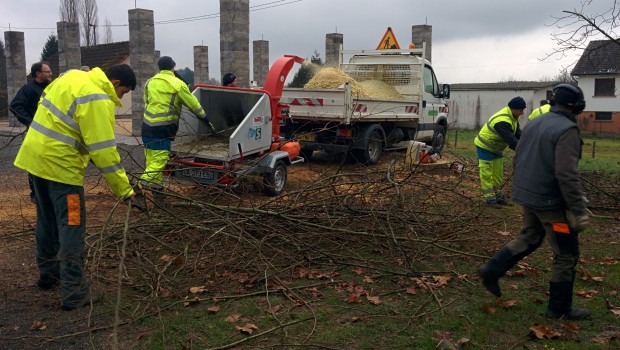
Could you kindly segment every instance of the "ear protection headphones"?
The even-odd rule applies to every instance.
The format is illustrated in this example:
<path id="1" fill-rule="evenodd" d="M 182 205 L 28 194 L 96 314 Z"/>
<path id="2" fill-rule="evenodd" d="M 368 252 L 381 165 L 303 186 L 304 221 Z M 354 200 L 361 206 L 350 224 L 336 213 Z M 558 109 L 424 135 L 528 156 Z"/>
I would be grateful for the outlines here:
<path id="1" fill-rule="evenodd" d="M 583 92 L 578 86 L 572 84 L 568 84 L 564 83 L 556 86 L 553 90 L 553 95 L 550 104 L 553 106 L 557 104 L 558 102 L 568 107 L 572 108 L 574 115 L 580 114 L 584 110 L 586 105 Z M 557 100 L 557 96 L 560 89 L 564 89 L 569 91 L 576 97 L 576 101 L 567 101 L 563 98 L 559 101 Z"/>

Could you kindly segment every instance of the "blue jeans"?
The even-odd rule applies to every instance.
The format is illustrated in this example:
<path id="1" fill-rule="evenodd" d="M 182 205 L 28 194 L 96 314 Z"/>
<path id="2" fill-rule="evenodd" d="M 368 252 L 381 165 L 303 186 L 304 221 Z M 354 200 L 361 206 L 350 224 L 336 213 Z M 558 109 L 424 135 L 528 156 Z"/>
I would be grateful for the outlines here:
<path id="1" fill-rule="evenodd" d="M 83 187 L 51 181 L 29 174 L 35 189 L 37 216 L 36 234 L 37 254 L 36 259 L 40 274 L 40 281 L 60 280 L 62 300 L 64 306 L 75 306 L 84 298 L 88 289 L 88 284 L 83 279 L 83 266 L 85 239 L 85 220 L 86 216 Z"/>

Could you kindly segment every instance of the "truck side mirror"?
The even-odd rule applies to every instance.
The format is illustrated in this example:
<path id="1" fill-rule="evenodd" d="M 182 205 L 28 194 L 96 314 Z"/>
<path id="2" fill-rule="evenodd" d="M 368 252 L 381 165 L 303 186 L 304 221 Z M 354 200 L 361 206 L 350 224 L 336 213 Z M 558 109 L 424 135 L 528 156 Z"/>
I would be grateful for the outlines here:
<path id="1" fill-rule="evenodd" d="M 451 98 L 450 97 L 450 85 L 448 84 L 443 84 L 442 86 L 441 97 L 447 99 Z"/>

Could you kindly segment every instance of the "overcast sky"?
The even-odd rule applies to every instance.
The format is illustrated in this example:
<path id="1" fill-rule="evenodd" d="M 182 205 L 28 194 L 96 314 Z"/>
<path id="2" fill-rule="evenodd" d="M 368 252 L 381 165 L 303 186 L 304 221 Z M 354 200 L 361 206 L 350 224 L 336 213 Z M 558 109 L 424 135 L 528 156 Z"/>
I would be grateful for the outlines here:
<path id="1" fill-rule="evenodd" d="M 271 63 L 284 54 L 292 54 L 307 58 L 316 50 L 325 58 L 325 34 L 336 32 L 344 34 L 344 49 L 375 49 L 387 28 L 391 26 L 401 46 L 406 48 L 411 40 L 411 25 L 430 24 L 433 32 L 433 64 L 439 80 L 445 83 L 495 82 L 505 80 L 536 80 L 557 75 L 563 67 L 573 67 L 577 54 L 560 59 L 552 58 L 541 61 L 555 46 L 550 34 L 559 32 L 552 18 L 562 16 L 562 10 L 581 9 L 582 0 L 527 0 L 513 1 L 491 0 L 278 0 L 250 0 L 250 60 L 252 40 L 269 40 Z M 219 0 L 97 0 L 100 26 L 107 18 L 113 25 L 113 41 L 128 41 L 128 10 L 135 7 L 153 10 L 155 22 L 155 47 L 164 55 L 171 55 L 177 63 L 177 68 L 189 67 L 193 70 L 193 45 L 205 45 L 209 46 L 209 68 L 211 77 L 221 78 L 219 59 Z M 25 32 L 27 67 L 39 60 L 41 51 L 48 36 L 54 32 L 59 18 L 59 2 L 55 0 L 1 0 L 0 25 L 3 31 L 13 30 Z M 610 7 L 612 0 L 594 0 L 588 7 L 591 12 L 599 12 Z M 170 24 L 158 24 L 158 22 L 210 14 L 206 19 Z"/>

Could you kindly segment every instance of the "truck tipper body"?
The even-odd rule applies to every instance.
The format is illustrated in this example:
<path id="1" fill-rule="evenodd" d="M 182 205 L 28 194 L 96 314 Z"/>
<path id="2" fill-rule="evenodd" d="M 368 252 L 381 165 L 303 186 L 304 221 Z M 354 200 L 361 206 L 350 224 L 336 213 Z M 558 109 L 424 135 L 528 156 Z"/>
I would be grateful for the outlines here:
<path id="1" fill-rule="evenodd" d="M 402 145 L 402 141 L 416 140 L 428 142 L 438 153 L 443 149 L 448 123 L 448 107 L 446 101 L 450 94 L 450 87 L 446 84 L 440 86 L 430 62 L 425 59 L 425 45 L 419 49 L 357 50 L 341 50 L 340 69 L 358 82 L 377 80 L 392 87 L 400 94 L 400 98 L 388 99 L 356 96 L 348 84 L 332 89 L 284 88 L 282 95 L 281 102 L 288 105 L 288 116 L 284 130 L 287 137 L 299 141 L 304 155 L 309 158 L 314 150 L 323 150 L 329 152 L 346 152 L 351 154 L 362 164 L 377 164 L 384 150 Z M 344 63 L 344 57 L 350 57 L 348 61 Z"/>

